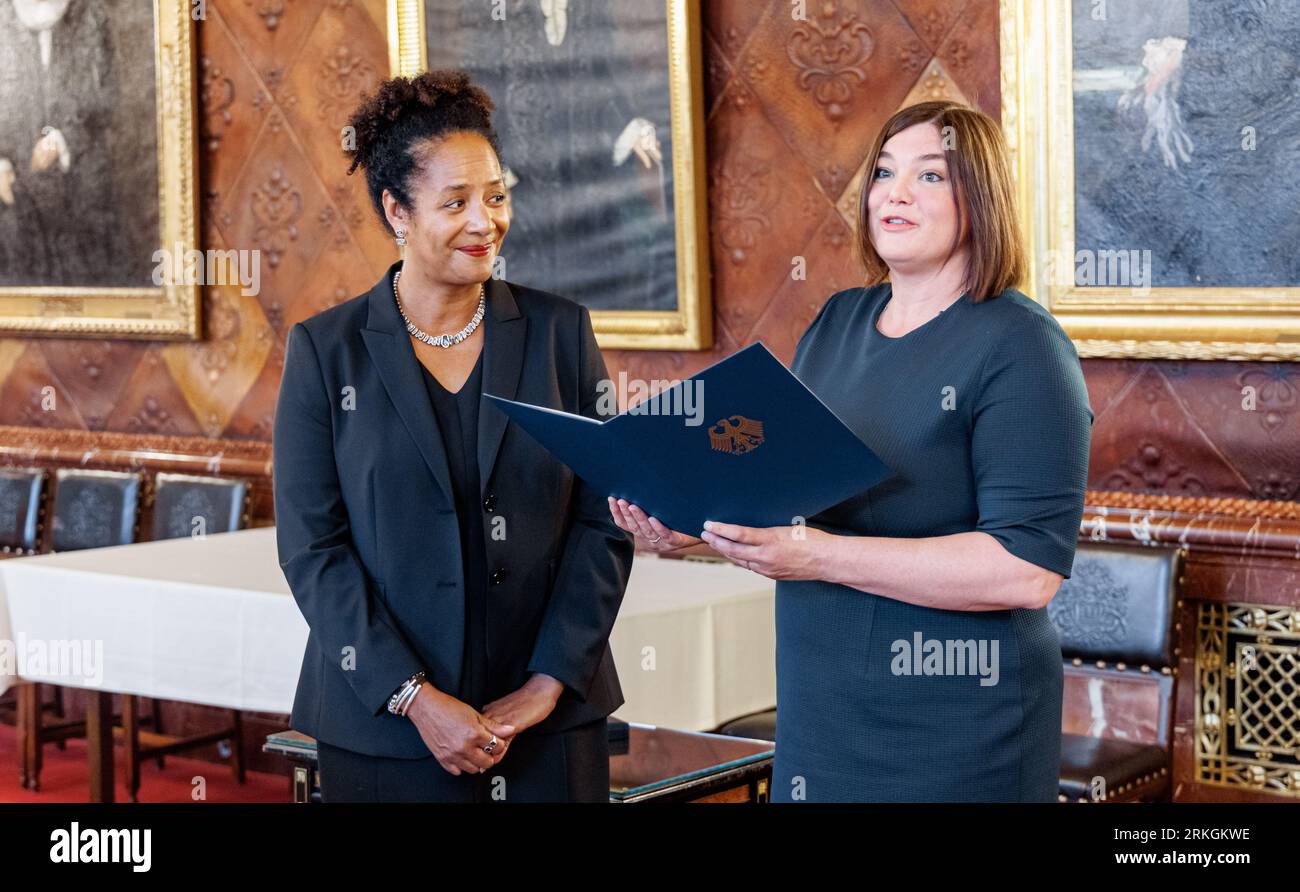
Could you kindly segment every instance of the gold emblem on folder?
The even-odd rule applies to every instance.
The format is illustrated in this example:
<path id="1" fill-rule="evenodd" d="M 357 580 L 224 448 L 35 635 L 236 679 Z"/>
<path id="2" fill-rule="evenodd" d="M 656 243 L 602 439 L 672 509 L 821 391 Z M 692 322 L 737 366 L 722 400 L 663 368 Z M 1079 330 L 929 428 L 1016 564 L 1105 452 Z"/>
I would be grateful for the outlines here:
<path id="1" fill-rule="evenodd" d="M 753 450 L 764 442 L 763 422 L 736 415 L 720 420 L 708 430 L 712 450 L 723 451 L 733 454 L 743 454 Z"/>

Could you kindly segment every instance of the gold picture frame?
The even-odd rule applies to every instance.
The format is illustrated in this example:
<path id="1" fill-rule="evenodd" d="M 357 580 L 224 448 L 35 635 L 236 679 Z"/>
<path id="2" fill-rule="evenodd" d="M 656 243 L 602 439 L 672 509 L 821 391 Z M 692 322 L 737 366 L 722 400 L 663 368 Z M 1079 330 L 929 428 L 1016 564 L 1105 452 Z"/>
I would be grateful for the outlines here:
<path id="1" fill-rule="evenodd" d="M 160 287 L 0 286 L 0 335 L 114 338 L 160 340 L 194 340 L 200 336 L 199 285 L 173 280 L 171 273 L 177 264 L 165 264 Z M 188 256 L 199 248 L 196 203 L 194 31 L 191 0 L 153 0 L 159 220 L 158 248 Z"/>
<path id="2" fill-rule="evenodd" d="M 668 52 L 667 66 L 670 94 L 676 264 L 677 306 L 675 310 L 593 309 L 591 315 L 599 346 L 606 349 L 699 350 L 710 348 L 713 340 L 709 261 L 703 84 L 702 23 L 699 0 L 660 0 L 665 3 Z M 414 76 L 428 67 L 424 0 L 388 0 L 388 20 L 390 69 L 394 76 Z"/>
<path id="3" fill-rule="evenodd" d="M 1031 265 L 1024 291 L 1050 309 L 1074 341 L 1081 357 L 1232 360 L 1300 360 L 1300 287 L 1119 287 L 1076 284 L 1074 83 L 1072 3 L 1044 3 L 1039 0 L 1000 0 L 1002 124 L 1012 158 L 1020 216 Z"/>

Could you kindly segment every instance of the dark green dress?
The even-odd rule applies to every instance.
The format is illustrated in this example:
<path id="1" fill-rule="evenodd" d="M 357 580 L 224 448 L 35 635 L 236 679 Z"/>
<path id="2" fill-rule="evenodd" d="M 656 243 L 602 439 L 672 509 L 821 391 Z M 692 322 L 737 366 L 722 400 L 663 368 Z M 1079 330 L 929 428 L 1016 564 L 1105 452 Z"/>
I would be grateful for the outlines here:
<path id="1" fill-rule="evenodd" d="M 1086 488 L 1092 414 L 1076 350 L 1055 319 L 1038 304 L 1012 288 L 979 304 L 964 296 L 933 319 L 898 339 L 884 336 L 875 325 L 891 291 L 888 283 L 836 293 L 828 300 L 798 344 L 791 369 L 896 472 L 883 483 L 808 520 L 813 527 L 849 535 L 920 538 L 983 530 L 1015 556 L 1069 577 Z M 953 611 L 922 607 L 822 581 L 776 583 L 778 716 L 772 801 L 1055 801 L 1058 787 L 1062 685 L 1061 650 L 1046 610 Z"/>

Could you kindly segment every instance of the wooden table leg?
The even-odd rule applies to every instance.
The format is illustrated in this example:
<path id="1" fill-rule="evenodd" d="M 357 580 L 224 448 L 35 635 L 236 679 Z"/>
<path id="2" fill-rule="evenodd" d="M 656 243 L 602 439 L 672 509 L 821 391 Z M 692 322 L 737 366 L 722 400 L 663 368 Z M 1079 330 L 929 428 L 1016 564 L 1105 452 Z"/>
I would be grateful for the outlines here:
<path id="1" fill-rule="evenodd" d="M 115 793 L 112 709 L 112 696 L 110 692 L 86 689 L 85 711 L 90 792 L 90 802 L 113 802 Z"/>
<path id="2" fill-rule="evenodd" d="M 40 705 L 39 684 L 23 683 L 18 685 L 15 694 L 17 706 L 16 731 L 19 767 L 20 785 L 23 789 L 35 786 L 39 772 L 33 761 L 33 756 L 37 751 L 38 730 L 36 725 L 40 720 Z"/>
<path id="3" fill-rule="evenodd" d="M 139 739 L 138 706 L 137 698 L 130 694 L 122 694 L 122 724 L 125 754 L 125 780 L 128 798 L 132 802 L 136 802 L 140 783 L 139 775 L 140 765 L 138 757 L 140 743 Z"/>

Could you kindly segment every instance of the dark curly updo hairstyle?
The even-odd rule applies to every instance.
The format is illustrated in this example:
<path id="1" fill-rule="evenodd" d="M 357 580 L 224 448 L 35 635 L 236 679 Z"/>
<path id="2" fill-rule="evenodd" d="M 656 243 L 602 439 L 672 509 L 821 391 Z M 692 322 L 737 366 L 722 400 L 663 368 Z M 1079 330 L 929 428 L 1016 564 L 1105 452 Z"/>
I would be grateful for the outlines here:
<path id="1" fill-rule="evenodd" d="M 383 208 L 382 195 L 386 188 L 407 210 L 414 207 L 409 188 L 412 178 L 419 170 L 419 159 L 413 150 L 418 143 L 466 131 L 481 134 L 499 155 L 498 137 L 490 122 L 494 104 L 487 92 L 472 82 L 467 72 L 456 70 L 430 70 L 411 78 L 396 77 L 383 82 L 374 94 L 365 99 L 347 122 L 354 135 L 354 148 L 344 152 L 351 157 L 350 176 L 359 165 L 364 169 L 372 204 L 387 229 L 391 230 Z"/>

